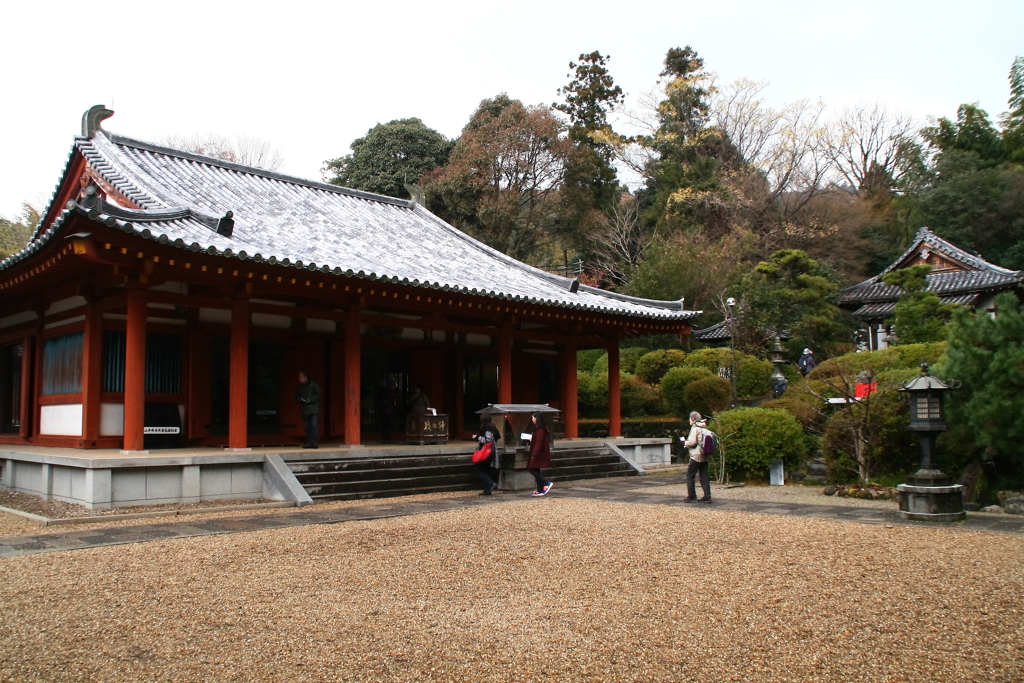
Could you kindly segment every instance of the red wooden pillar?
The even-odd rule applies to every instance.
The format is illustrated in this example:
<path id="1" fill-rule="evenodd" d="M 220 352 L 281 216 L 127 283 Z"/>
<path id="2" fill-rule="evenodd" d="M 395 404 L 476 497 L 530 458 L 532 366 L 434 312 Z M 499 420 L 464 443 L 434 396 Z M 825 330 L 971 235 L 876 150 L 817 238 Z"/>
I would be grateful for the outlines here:
<path id="1" fill-rule="evenodd" d="M 359 445 L 361 441 L 361 416 L 360 412 L 361 390 L 361 325 L 360 314 L 358 310 L 353 310 L 348 313 L 345 325 L 345 365 L 344 380 L 345 384 L 344 397 L 344 424 L 345 444 L 350 445 Z"/>
<path id="2" fill-rule="evenodd" d="M 123 446 L 124 451 L 142 451 L 144 447 L 145 364 L 146 346 L 147 291 L 143 285 L 135 284 L 128 287 L 127 298 L 126 346 L 125 353 Z"/>
<path id="3" fill-rule="evenodd" d="M 90 301 L 86 306 L 83 346 L 83 364 L 81 381 L 83 409 L 82 446 L 88 448 L 93 446 L 99 437 L 100 423 L 100 402 L 102 359 L 102 315 L 97 309 L 96 303 Z"/>
<path id="4" fill-rule="evenodd" d="M 229 420 L 228 449 L 248 449 L 247 439 L 248 413 L 249 330 L 250 324 L 250 302 L 244 298 L 236 298 L 233 302 L 231 316 L 229 373 Z"/>
<path id="5" fill-rule="evenodd" d="M 608 377 L 609 399 L 609 437 L 621 437 L 620 382 L 619 346 L 617 337 L 608 349 Z"/>
<path id="6" fill-rule="evenodd" d="M 568 341 L 562 351 L 562 416 L 566 438 L 578 438 L 578 399 L 577 376 L 577 350 L 575 341 Z"/>
<path id="7" fill-rule="evenodd" d="M 511 404 L 513 397 L 512 386 L 512 347 L 511 330 L 507 328 L 502 328 L 499 332 L 498 365 L 498 403 Z"/>

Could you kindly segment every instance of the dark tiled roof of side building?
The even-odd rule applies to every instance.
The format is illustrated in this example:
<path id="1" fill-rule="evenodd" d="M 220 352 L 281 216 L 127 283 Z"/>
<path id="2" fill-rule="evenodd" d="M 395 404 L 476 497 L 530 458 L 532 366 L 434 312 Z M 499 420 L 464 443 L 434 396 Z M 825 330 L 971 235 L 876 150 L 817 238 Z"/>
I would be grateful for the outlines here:
<path id="1" fill-rule="evenodd" d="M 142 237 L 183 248 L 231 258 L 250 259 L 286 267 L 541 304 L 651 319 L 687 321 L 701 312 L 683 310 L 681 301 L 657 301 L 630 297 L 583 285 L 575 293 L 570 291 L 571 280 L 528 266 L 463 234 L 416 203 L 292 177 L 154 145 L 98 130 L 90 137 L 76 137 L 75 145 L 95 171 L 140 209 L 129 209 L 105 203 L 90 209 L 74 204 L 38 233 L 25 249 L 0 263 L 0 271 L 30 256 L 56 235 L 72 211 Z M 229 237 L 217 233 L 217 221 L 230 210 L 235 224 Z"/>
<path id="2" fill-rule="evenodd" d="M 962 265 L 967 270 L 933 272 L 927 276 L 927 289 L 948 299 L 969 293 L 1007 289 L 1024 284 L 1024 273 L 1000 267 L 962 249 L 936 235 L 927 228 L 920 228 L 912 246 L 882 273 L 841 291 L 839 301 L 841 305 L 877 303 L 895 301 L 903 291 L 900 287 L 886 285 L 882 280 L 884 275 L 894 270 L 909 257 L 923 248 L 927 248 Z M 855 315 L 865 315 L 858 309 Z"/>

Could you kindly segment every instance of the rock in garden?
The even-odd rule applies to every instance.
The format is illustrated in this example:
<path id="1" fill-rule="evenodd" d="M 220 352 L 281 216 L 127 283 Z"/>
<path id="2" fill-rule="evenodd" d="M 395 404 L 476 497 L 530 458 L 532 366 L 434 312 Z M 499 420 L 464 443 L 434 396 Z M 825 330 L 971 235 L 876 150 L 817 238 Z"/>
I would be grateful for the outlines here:
<path id="1" fill-rule="evenodd" d="M 1024 496 L 1020 496 L 1016 497 L 1010 497 L 1006 498 L 1002 506 L 1006 513 L 1018 515 L 1024 515 Z"/>

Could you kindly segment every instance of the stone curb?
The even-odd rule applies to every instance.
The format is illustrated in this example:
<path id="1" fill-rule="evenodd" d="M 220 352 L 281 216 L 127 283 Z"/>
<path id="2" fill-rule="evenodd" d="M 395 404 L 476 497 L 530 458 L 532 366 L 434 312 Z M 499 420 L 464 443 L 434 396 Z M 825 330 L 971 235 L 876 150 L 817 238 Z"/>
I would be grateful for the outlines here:
<path id="1" fill-rule="evenodd" d="M 0 506 L 0 511 L 20 516 L 43 526 L 56 526 L 98 523 L 170 516 L 178 516 L 194 514 L 204 514 L 262 509 L 295 507 L 296 503 L 292 501 L 282 501 L 269 503 L 247 504 L 180 510 L 172 510 L 82 517 L 60 518 L 49 518 L 18 510 Z"/>

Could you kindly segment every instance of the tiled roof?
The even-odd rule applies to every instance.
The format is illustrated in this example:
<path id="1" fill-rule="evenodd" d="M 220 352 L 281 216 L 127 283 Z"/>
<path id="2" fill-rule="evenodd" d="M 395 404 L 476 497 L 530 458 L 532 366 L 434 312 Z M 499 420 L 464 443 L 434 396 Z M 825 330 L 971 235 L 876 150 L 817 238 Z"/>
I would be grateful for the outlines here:
<path id="1" fill-rule="evenodd" d="M 174 150 L 98 131 L 92 137 L 76 137 L 75 146 L 102 177 L 141 209 L 131 210 L 104 203 L 91 209 L 71 204 L 52 225 L 44 228 L 24 250 L 0 263 L 0 271 L 31 255 L 56 234 L 71 210 L 142 237 L 182 248 L 230 258 L 249 259 L 279 266 L 562 307 L 651 319 L 688 320 L 701 312 L 682 310 L 681 302 L 638 299 L 583 285 L 574 294 L 568 289 L 573 281 L 523 264 L 467 236 L 413 202 L 310 181 Z M 230 237 L 217 234 L 216 225 L 228 210 L 233 212 L 234 228 Z"/>
<path id="2" fill-rule="evenodd" d="M 705 341 L 728 340 L 730 337 L 727 321 L 724 320 L 709 327 L 694 331 L 693 335 L 697 340 Z"/>
<path id="3" fill-rule="evenodd" d="M 897 302 L 895 299 L 890 301 L 871 303 L 865 304 L 853 312 L 852 316 L 863 319 L 882 319 L 891 316 Z M 941 297 L 941 302 L 973 307 L 981 295 L 977 293 L 970 293 L 958 295 Z"/>
<path id="4" fill-rule="evenodd" d="M 927 228 L 920 228 L 914 243 L 900 258 L 878 275 L 841 291 L 839 300 L 840 304 L 851 304 L 865 302 L 895 302 L 902 292 L 902 288 L 885 284 L 882 280 L 884 275 L 894 270 L 910 256 L 926 246 L 932 250 L 962 264 L 967 270 L 932 272 L 927 277 L 927 289 L 941 295 L 948 296 L 1012 288 L 1024 284 L 1024 273 L 996 266 L 975 255 L 969 253 L 939 237 Z M 862 313 L 859 308 L 855 315 Z"/>

